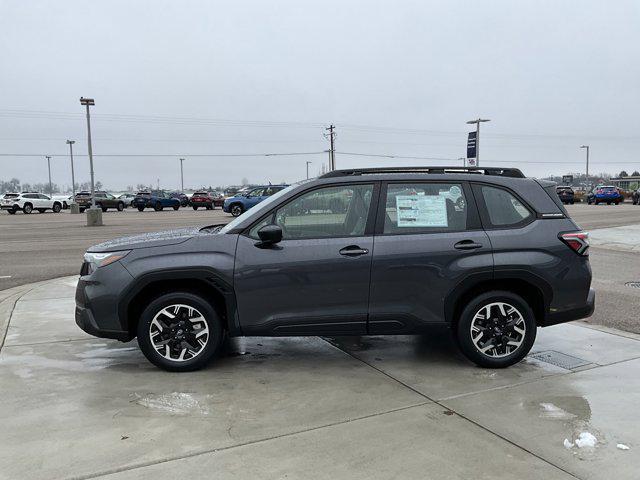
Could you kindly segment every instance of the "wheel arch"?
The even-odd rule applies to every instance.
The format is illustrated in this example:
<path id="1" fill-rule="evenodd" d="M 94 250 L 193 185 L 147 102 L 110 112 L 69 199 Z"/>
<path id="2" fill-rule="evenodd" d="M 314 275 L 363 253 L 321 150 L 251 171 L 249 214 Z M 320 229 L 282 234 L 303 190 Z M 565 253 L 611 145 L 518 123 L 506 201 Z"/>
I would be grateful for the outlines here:
<path id="1" fill-rule="evenodd" d="M 179 292 L 183 291 L 197 294 L 209 301 L 231 336 L 241 335 L 241 331 L 237 316 L 235 293 L 231 285 L 219 276 L 215 271 L 207 269 L 187 269 L 183 270 L 165 270 L 147 273 L 143 275 L 134 282 L 133 287 L 125 291 L 118 303 L 118 315 L 123 328 L 131 333 L 131 339 L 135 336 L 138 320 L 146 305 L 155 298 L 167 293 Z"/>
<path id="2" fill-rule="evenodd" d="M 529 304 L 533 311 L 538 326 L 544 326 L 546 322 L 548 309 L 552 299 L 552 288 L 542 279 L 527 272 L 502 272 L 499 276 L 497 272 L 492 279 L 479 278 L 464 282 L 450 293 L 445 299 L 445 319 L 454 329 L 464 307 L 470 300 L 483 293 L 494 290 L 499 290 L 511 292 L 520 296 Z"/>

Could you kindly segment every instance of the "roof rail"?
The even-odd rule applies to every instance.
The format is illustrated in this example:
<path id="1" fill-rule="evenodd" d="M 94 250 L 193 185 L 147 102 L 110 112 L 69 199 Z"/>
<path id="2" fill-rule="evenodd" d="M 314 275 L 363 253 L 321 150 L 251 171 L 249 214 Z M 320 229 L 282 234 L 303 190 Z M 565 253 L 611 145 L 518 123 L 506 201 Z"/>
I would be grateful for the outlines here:
<path id="1" fill-rule="evenodd" d="M 443 166 L 421 167 L 385 167 L 365 168 L 336 170 L 323 174 L 318 178 L 329 178 L 349 176 L 354 176 L 370 174 L 403 173 L 449 174 L 462 173 L 479 174 L 519 178 L 525 178 L 525 176 L 519 169 L 513 168 L 485 167 L 469 167 Z"/>

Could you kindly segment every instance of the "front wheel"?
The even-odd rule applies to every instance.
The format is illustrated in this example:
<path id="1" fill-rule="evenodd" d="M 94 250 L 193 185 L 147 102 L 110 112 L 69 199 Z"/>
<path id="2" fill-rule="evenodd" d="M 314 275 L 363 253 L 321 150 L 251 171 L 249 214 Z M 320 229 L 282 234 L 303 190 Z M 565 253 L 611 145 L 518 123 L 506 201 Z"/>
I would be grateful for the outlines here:
<path id="1" fill-rule="evenodd" d="M 198 210 L 198 206 L 193 205 L 195 206 L 192 207 L 194 211 L 197 211 Z"/>
<path id="2" fill-rule="evenodd" d="M 15 209 L 14 209 L 7 210 L 8 213 L 12 215 L 13 215 L 17 212 L 16 211 Z"/>
<path id="3" fill-rule="evenodd" d="M 236 217 L 240 216 L 243 212 L 243 208 L 240 204 L 236 204 L 231 207 L 231 214 L 235 217 Z"/>
<path id="4" fill-rule="evenodd" d="M 123 202 L 119 202 L 117 206 L 117 210 L 121 212 L 122 211 L 123 211 L 125 207 Z"/>
<path id="5" fill-rule="evenodd" d="M 456 330 L 456 336 L 462 352 L 467 358 L 479 366 L 487 368 L 504 368 L 512 365 L 520 361 L 528 354 L 534 343 L 536 336 L 536 327 L 535 318 L 529 305 L 518 295 L 505 291 L 491 291 L 478 296 L 468 303 L 462 312 Z"/>
<path id="6" fill-rule="evenodd" d="M 139 212 L 143 212 L 145 207 L 137 207 Z"/>
<path id="7" fill-rule="evenodd" d="M 178 292 L 163 295 L 152 301 L 143 312 L 137 327 L 137 337 L 140 348 L 147 359 L 156 366 L 169 371 L 192 371 L 204 367 L 220 348 L 223 332 L 221 322 L 213 307 L 203 297 L 187 292 Z"/>
<path id="8" fill-rule="evenodd" d="M 33 210 L 33 206 L 29 203 L 25 203 L 23 207 L 23 213 L 26 214 L 31 214 Z"/>
<path id="9" fill-rule="evenodd" d="M 62 208 L 61 204 L 57 203 L 56 202 L 53 206 L 53 212 L 55 213 L 59 213 L 62 209 Z"/>
<path id="10" fill-rule="evenodd" d="M 157 211 L 162 211 L 163 209 L 163 208 L 160 202 L 157 202 L 154 207 L 154 210 Z"/>
<path id="11" fill-rule="evenodd" d="M 181 205 L 175 205 L 177 206 L 173 206 L 174 211 L 175 211 L 179 210 L 180 206 Z"/>

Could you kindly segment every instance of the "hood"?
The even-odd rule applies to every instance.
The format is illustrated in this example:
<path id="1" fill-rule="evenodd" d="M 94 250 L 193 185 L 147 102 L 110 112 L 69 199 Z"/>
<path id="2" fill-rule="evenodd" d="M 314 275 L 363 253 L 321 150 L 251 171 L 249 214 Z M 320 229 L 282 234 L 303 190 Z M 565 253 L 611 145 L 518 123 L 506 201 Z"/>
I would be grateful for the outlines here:
<path id="1" fill-rule="evenodd" d="M 125 237 L 118 238 L 92 246 L 86 251 L 95 253 L 137 249 L 173 245 L 179 244 L 199 235 L 210 235 L 217 231 L 211 227 L 191 227 L 187 228 L 148 233 Z"/>

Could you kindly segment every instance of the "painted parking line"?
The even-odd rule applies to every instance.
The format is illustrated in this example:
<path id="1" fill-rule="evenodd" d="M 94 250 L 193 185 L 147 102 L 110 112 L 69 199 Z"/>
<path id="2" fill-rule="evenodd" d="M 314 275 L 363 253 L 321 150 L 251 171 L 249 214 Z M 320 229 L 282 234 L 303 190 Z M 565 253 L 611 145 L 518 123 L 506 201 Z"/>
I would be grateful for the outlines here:
<path id="1" fill-rule="evenodd" d="M 9 275 L 3 275 L 5 276 L 0 276 L 0 279 L 8 279 L 13 277 Z"/>

